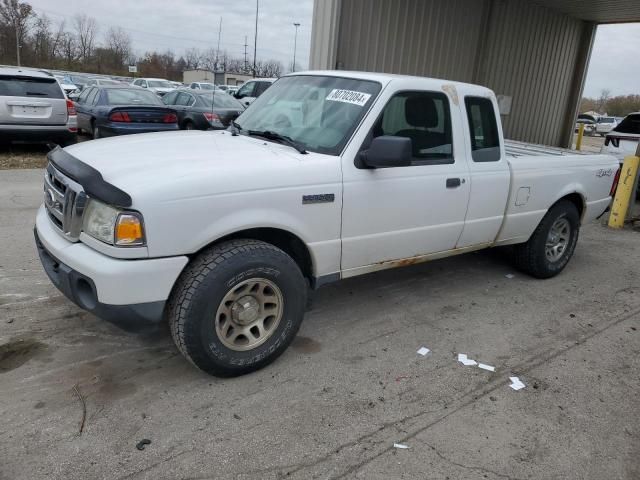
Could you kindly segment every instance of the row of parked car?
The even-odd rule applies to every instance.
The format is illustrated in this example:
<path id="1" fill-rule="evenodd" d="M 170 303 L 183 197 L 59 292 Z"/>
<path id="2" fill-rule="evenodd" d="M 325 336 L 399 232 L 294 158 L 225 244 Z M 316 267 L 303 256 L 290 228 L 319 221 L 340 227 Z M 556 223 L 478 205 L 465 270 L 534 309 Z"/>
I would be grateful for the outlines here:
<path id="1" fill-rule="evenodd" d="M 579 129 L 580 125 L 584 125 L 584 134 L 589 136 L 598 135 L 603 137 L 612 130 L 623 120 L 617 117 L 585 113 L 579 115 L 576 122 L 575 131 L 577 133 Z"/>
<path id="2" fill-rule="evenodd" d="M 234 92 L 228 92 L 229 88 L 200 82 L 185 86 L 181 84 L 175 85 L 166 80 L 138 78 L 129 84 L 117 80 L 102 78 L 90 78 L 78 88 L 71 77 L 59 78 L 45 71 L 7 67 L 0 67 L 0 143 L 19 141 L 54 143 L 65 146 L 77 142 L 77 134 L 85 134 L 97 138 L 117 135 L 158 131 L 224 129 L 243 112 L 248 105 L 268 88 L 275 79 L 257 79 L 248 82 Z"/>

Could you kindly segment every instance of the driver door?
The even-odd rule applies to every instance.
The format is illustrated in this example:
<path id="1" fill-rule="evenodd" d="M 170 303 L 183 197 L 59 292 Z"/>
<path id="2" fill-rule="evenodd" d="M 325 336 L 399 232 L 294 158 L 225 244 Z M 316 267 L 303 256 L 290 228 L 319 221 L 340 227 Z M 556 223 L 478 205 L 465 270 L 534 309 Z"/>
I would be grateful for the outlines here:
<path id="1" fill-rule="evenodd" d="M 381 269 L 418 262 L 430 255 L 454 249 L 463 229 L 470 191 L 469 173 L 467 164 L 459 109 L 451 106 L 449 95 L 441 91 L 428 91 L 408 89 L 396 93 L 385 101 L 383 109 L 377 114 L 371 113 L 375 120 L 359 150 L 365 150 L 373 137 L 387 135 L 407 137 L 412 140 L 412 161 L 410 166 L 372 169 L 357 167 L 354 163 L 355 152 L 343 156 L 344 183 L 342 229 L 342 256 L 341 267 L 343 278 Z"/>

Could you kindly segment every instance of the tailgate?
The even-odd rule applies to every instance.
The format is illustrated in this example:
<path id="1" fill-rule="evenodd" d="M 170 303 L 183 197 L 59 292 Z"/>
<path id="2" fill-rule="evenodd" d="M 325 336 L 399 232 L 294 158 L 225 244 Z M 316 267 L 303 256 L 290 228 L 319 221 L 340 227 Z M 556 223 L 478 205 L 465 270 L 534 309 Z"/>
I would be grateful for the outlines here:
<path id="1" fill-rule="evenodd" d="M 4 124 L 25 125 L 65 125 L 68 118 L 66 100 L 60 86 L 55 79 L 22 77 L 18 76 L 0 76 L 0 123 Z"/>

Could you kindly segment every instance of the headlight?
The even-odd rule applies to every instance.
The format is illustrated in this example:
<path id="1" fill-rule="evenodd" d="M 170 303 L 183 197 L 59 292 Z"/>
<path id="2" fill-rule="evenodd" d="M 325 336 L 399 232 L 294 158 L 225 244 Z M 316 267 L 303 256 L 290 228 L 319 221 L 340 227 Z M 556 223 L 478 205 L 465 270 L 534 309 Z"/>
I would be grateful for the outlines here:
<path id="1" fill-rule="evenodd" d="M 132 212 L 124 212 L 96 200 L 91 199 L 85 210 L 83 222 L 83 228 L 84 232 L 99 240 L 111 245 L 122 246 L 141 246 L 145 244 L 144 232 L 142 219 L 140 214 Z"/>

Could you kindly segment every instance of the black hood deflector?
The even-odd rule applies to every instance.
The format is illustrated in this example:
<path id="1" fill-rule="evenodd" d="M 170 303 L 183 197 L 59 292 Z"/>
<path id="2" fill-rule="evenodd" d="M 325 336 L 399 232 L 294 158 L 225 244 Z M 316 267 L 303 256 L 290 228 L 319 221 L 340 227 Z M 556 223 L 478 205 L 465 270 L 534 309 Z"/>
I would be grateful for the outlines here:
<path id="1" fill-rule="evenodd" d="M 68 153 L 60 147 L 57 147 L 46 155 L 52 165 L 61 172 L 80 184 L 88 195 L 110 205 L 126 208 L 131 207 L 132 201 L 130 195 L 113 185 L 105 181 L 99 171 L 90 166 Z"/>

